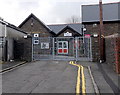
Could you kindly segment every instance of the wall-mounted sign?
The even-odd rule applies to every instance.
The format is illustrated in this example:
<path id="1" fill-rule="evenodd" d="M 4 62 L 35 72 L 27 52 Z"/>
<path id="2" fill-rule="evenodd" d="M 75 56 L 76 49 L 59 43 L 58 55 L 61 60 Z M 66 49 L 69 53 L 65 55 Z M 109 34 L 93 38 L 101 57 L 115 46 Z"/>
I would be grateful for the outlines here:
<path id="1" fill-rule="evenodd" d="M 34 40 L 34 44 L 39 44 L 39 40 Z"/>
<path id="2" fill-rule="evenodd" d="M 91 35 L 89 34 L 85 34 L 85 38 L 90 38 Z"/>
<path id="3" fill-rule="evenodd" d="M 39 34 L 34 34 L 34 37 L 39 37 Z"/>
<path id="4" fill-rule="evenodd" d="M 42 42 L 41 45 L 41 49 L 49 49 L 49 43 L 45 42 Z"/>
<path id="5" fill-rule="evenodd" d="M 63 36 L 72 36 L 72 33 L 67 32 L 63 34 L 65 35 Z"/>

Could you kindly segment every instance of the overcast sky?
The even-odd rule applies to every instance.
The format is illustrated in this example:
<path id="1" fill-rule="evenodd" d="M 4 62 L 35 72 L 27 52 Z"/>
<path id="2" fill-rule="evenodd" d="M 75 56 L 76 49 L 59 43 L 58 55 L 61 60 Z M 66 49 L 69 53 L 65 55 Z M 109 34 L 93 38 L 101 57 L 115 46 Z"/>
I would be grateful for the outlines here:
<path id="1" fill-rule="evenodd" d="M 0 0 L 0 17 L 1 17 L 6 21 L 17 26 L 26 18 L 32 13 L 37 16 L 40 20 L 47 24 L 65 23 L 66 23 L 66 20 L 72 16 L 74 16 L 73 15 L 78 17 L 81 18 L 81 5 L 96 4 L 100 3 L 99 2 L 99 0 Z M 103 3 L 107 3 L 116 2 L 120 1 L 120 0 L 103 0 Z"/>

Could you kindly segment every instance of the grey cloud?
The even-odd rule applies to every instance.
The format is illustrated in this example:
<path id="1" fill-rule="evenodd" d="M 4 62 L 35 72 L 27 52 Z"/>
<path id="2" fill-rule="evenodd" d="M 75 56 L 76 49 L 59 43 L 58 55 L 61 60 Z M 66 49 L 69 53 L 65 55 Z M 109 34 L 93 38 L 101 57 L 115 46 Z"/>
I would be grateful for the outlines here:
<path id="1" fill-rule="evenodd" d="M 23 9 L 28 10 L 26 9 L 38 8 L 39 7 L 39 3 L 37 2 L 36 2 L 32 1 L 34 2 L 20 2 L 19 5 L 20 8 Z"/>

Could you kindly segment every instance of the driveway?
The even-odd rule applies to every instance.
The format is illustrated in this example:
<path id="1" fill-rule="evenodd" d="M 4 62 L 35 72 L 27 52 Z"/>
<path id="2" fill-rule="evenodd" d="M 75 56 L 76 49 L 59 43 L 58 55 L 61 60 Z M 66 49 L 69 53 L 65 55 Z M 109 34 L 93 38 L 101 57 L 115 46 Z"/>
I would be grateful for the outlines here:
<path id="1" fill-rule="evenodd" d="M 75 66 L 70 65 L 68 61 L 38 61 L 36 62 L 32 62 L 28 64 L 14 70 L 10 72 L 3 74 L 2 79 L 2 89 L 3 93 L 37 93 L 75 93 L 77 77 L 77 72 L 78 68 Z"/>

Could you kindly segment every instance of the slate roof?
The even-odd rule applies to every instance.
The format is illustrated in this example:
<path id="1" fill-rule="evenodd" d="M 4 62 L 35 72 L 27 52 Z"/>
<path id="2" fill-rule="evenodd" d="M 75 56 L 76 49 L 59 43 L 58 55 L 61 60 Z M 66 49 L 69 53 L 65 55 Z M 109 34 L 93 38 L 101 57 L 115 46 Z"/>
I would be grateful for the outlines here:
<path id="1" fill-rule="evenodd" d="M 80 23 L 76 23 L 72 24 L 60 24 L 52 25 L 48 25 L 48 27 L 50 27 L 52 31 L 56 34 L 57 34 L 61 31 L 68 26 L 69 27 L 70 27 L 74 30 L 80 34 L 82 34 L 82 24 Z"/>
<path id="2" fill-rule="evenodd" d="M 120 21 L 120 17 L 118 16 L 120 16 L 118 8 L 119 10 L 120 6 L 120 2 L 115 2 L 117 3 L 111 3 L 103 4 L 103 20 L 106 21 Z M 98 4 L 96 5 L 82 5 L 82 23 L 87 22 L 98 22 L 99 20 L 99 5 Z"/>

